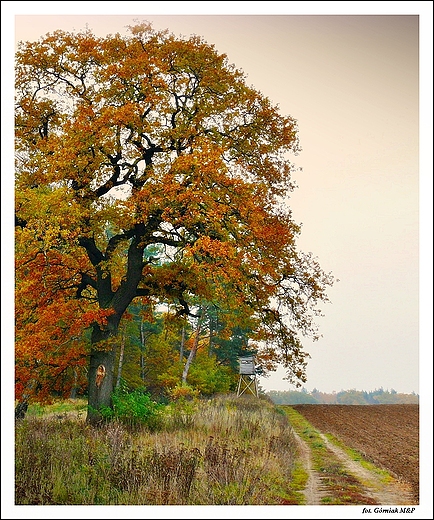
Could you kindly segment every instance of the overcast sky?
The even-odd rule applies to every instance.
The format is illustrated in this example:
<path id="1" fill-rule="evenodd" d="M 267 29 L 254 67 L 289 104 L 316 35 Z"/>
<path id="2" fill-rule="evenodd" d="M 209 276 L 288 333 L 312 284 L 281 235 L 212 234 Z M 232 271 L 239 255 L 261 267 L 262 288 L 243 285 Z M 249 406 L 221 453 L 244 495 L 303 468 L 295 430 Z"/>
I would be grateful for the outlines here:
<path id="1" fill-rule="evenodd" d="M 2 43 L 15 22 L 15 40 L 34 40 L 57 29 L 72 31 L 88 28 L 101 37 L 109 33 L 126 33 L 125 25 L 134 24 L 134 19 L 150 21 L 155 29 L 167 29 L 177 35 L 200 35 L 246 74 L 248 83 L 279 105 L 281 112 L 297 119 L 302 153 L 293 161 L 304 170 L 294 176 L 299 187 L 290 198 L 294 219 L 303 225 L 298 247 L 317 256 L 323 269 L 340 280 L 329 292 L 331 304 L 322 306 L 325 316 L 317 321 L 323 336 L 317 343 L 305 342 L 306 351 L 310 353 L 305 389 L 327 392 L 353 389 L 370 391 L 381 388 L 407 393 L 423 393 L 432 387 L 432 34 L 432 2 L 57 2 L 1 2 L 16 5 L 6 25 L 2 16 Z M 294 390 L 279 373 L 259 382 L 265 390 Z"/>
<path id="2" fill-rule="evenodd" d="M 36 40 L 47 33 L 59 29 L 71 31 L 84 29 L 87 25 L 95 34 L 126 33 L 126 27 L 137 19 L 150 21 L 155 29 L 168 29 L 178 35 L 200 34 L 247 74 L 248 82 L 298 121 L 302 153 L 293 160 L 304 172 L 294 175 L 299 187 L 291 198 L 294 219 L 303 225 L 298 247 L 317 256 L 322 267 L 340 280 L 329 292 L 331 304 L 322 306 L 325 317 L 318 320 L 323 338 L 317 342 L 304 342 L 311 357 L 308 363 L 306 388 L 328 392 L 353 389 L 370 391 L 381 387 L 407 393 L 419 393 L 419 340 L 419 137 L 419 72 L 418 68 L 419 17 L 414 15 L 153 15 L 139 9 L 131 15 L 16 15 L 15 40 Z M 264 389 L 285 390 L 293 388 L 278 374 L 259 380 Z"/>

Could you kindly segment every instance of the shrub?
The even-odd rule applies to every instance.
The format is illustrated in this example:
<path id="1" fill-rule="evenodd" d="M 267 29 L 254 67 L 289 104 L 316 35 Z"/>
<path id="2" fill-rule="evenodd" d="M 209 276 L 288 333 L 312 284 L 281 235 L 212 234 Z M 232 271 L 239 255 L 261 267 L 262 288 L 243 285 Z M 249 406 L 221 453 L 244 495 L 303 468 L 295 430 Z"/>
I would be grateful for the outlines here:
<path id="1" fill-rule="evenodd" d="M 171 389 L 170 394 L 171 399 L 176 400 L 193 399 L 199 397 L 200 391 L 186 384 L 179 384 Z"/>
<path id="2" fill-rule="evenodd" d="M 104 407 L 99 411 L 105 420 L 111 420 L 115 419 L 123 423 L 128 426 L 133 426 L 143 425 L 147 427 L 151 430 L 157 429 L 160 423 L 160 413 L 164 405 L 158 403 L 152 400 L 149 393 L 148 394 L 144 388 L 140 388 L 130 392 L 124 384 L 115 390 L 112 396 L 113 408 Z"/>

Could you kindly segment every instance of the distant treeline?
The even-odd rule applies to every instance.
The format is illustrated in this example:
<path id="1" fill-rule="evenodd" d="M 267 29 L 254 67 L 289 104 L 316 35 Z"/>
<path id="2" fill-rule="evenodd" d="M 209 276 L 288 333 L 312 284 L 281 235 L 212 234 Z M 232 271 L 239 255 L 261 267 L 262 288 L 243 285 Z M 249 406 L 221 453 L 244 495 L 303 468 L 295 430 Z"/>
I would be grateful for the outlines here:
<path id="1" fill-rule="evenodd" d="M 414 392 L 410 394 L 398 393 L 394 390 L 384 390 L 381 388 L 370 392 L 362 391 L 358 391 L 354 389 L 344 391 L 329 393 L 321 392 L 316 389 L 309 393 L 305 388 L 300 391 L 269 391 L 265 394 L 270 397 L 275 404 L 335 404 L 356 405 L 401 404 L 419 404 L 419 395 L 415 394 Z"/>

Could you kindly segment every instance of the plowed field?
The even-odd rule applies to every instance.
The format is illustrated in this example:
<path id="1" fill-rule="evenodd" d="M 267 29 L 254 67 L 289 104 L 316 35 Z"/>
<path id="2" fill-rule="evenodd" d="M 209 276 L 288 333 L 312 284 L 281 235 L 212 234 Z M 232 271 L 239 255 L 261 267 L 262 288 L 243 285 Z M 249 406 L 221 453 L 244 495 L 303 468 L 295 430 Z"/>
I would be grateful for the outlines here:
<path id="1" fill-rule="evenodd" d="M 306 404 L 290 406 L 300 413 L 318 430 L 323 433 L 330 433 L 349 447 L 357 450 L 363 457 L 379 467 L 385 469 L 393 476 L 410 484 L 417 502 L 419 501 L 419 405 L 407 404 L 383 405 L 324 405 Z"/>

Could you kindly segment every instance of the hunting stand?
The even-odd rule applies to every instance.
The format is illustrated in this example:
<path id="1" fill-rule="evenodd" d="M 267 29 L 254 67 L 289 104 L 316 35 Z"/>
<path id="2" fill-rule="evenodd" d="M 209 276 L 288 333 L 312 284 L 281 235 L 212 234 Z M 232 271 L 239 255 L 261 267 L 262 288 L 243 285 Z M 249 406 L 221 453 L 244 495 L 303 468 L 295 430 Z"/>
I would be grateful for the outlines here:
<path id="1" fill-rule="evenodd" d="M 237 393 L 237 397 L 238 397 L 247 392 L 249 392 L 258 398 L 258 385 L 255 368 L 254 357 L 252 356 L 246 356 L 244 357 L 239 357 L 239 370 L 240 376 L 238 384 Z"/>

